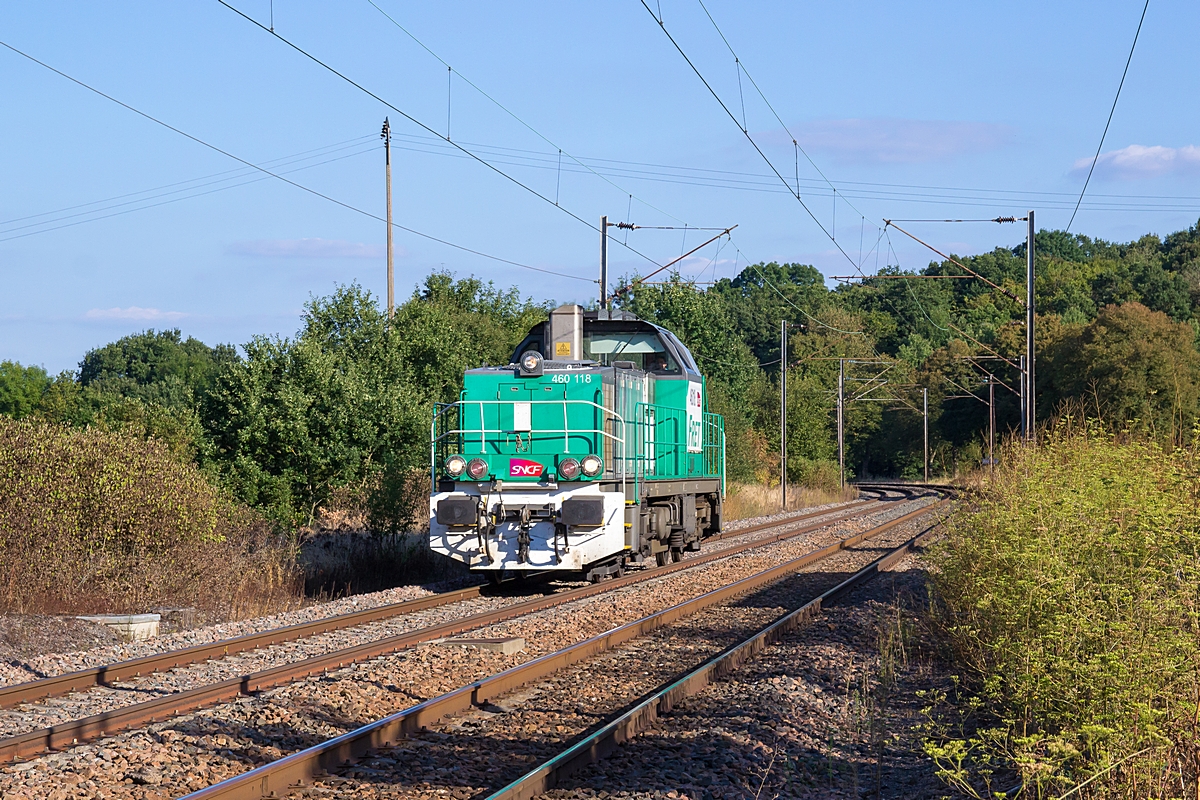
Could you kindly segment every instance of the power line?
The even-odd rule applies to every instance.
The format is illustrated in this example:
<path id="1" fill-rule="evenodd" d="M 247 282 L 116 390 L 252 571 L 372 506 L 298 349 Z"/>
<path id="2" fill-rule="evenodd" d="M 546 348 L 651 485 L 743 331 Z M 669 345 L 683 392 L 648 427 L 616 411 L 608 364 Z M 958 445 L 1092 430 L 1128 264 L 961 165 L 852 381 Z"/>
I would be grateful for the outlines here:
<path id="1" fill-rule="evenodd" d="M 501 110 L 547 144 L 556 149 L 560 155 L 565 155 L 571 160 L 608 184 L 653 210 L 678 222 L 684 221 L 640 198 L 635 196 L 603 175 L 589 167 L 580 160 L 553 142 L 546 136 L 455 69 L 415 35 L 385 11 L 373 0 L 366 1 L 413 41 L 449 70 L 459 75 L 462 80 Z"/>
<path id="2" fill-rule="evenodd" d="M 971 187 L 884 183 L 846 180 L 838 182 L 842 187 L 850 185 L 857 186 L 985 193 L 1001 193 L 1007 196 L 1036 197 L 1048 196 L 1076 197 L 1075 192 L 1061 192 L 991 189 Z M 580 157 L 585 162 L 640 166 L 682 171 L 746 177 L 771 178 L 772 186 L 775 181 L 769 174 L 663 164 L 594 157 Z M 1200 200 L 1200 196 L 1119 194 L 1092 194 L 1093 197 L 1130 199 Z M 553 159 L 556 153 L 492 145 L 484 143 L 462 142 L 478 148 L 537 155 Z M 801 179 L 812 183 L 828 185 L 827 181 L 817 181 L 813 179 Z M 442 137 L 431 137 L 431 140 L 443 141 Z M 844 193 L 846 189 L 838 189 L 839 193 Z"/>
<path id="3" fill-rule="evenodd" d="M 300 184 L 272 171 L 244 159 L 169 124 L 67 74 L 0 40 L 1 46 L 86 89 L 154 123 L 224 156 L 313 195 L 342 207 L 386 224 L 386 219 L 367 211 Z M 394 227 L 435 242 L 469 253 L 522 268 L 566 278 L 588 282 L 593 282 L 578 276 L 561 273 L 536 267 L 489 254 L 467 247 L 394 223 Z"/>
<path id="4" fill-rule="evenodd" d="M 714 18 L 707 8 L 702 0 L 697 0 L 700 6 L 710 21 L 720 37 L 744 74 L 758 93 L 760 97 L 792 141 L 797 152 L 803 154 L 809 163 L 831 189 L 837 191 L 833 184 L 815 162 L 798 142 L 797 138 L 792 133 L 746 68 L 744 62 L 740 59 Z M 865 218 L 865 215 L 851 204 L 847 203 L 861 216 Z"/>
<path id="5" fill-rule="evenodd" d="M 146 203 L 137 207 L 101 216 L 95 216 L 72 223 L 38 230 L 0 240 L 1 241 L 29 236 L 134 212 L 154 208 L 227 190 L 267 180 L 267 176 L 262 175 L 230 184 L 229 180 L 236 180 L 255 174 L 238 169 L 239 176 L 211 181 L 187 188 L 112 204 L 91 210 L 62 215 L 45 220 L 0 231 L 0 235 L 5 235 L 30 228 L 36 228 L 69 219 L 96 214 L 124 206 Z M 290 174 L 343 160 L 374 151 L 374 146 L 367 149 L 286 170 L 275 169 L 280 174 Z M 183 196 L 152 203 L 148 201 L 185 192 L 192 192 Z M 219 183 L 228 184 L 206 191 L 194 191 Z"/>
<path id="6" fill-rule="evenodd" d="M 1074 211 L 1065 230 L 1069 231 L 1084 196 L 1097 162 L 1117 105 L 1124 81 L 1128 71 L 1144 19 L 1148 9 L 1149 0 L 1146 0 L 1143 10 L 1119 85 L 1098 147 Z"/>
<path id="7" fill-rule="evenodd" d="M 479 163 L 584 225 L 599 234 L 599 228 L 525 183 L 510 175 L 493 164 L 460 144 L 440 135 L 437 131 L 396 106 L 276 32 L 271 30 L 224 0 L 218 0 L 219 3 L 262 30 L 344 81 L 387 107 L 427 132 L 438 137 Z M 626 249 L 657 267 L 662 267 L 655 260 L 625 243 L 613 240 Z"/>
<path id="8" fill-rule="evenodd" d="M 1046 192 L 843 181 L 842 186 L 864 187 L 836 190 L 842 199 L 857 198 L 928 204 L 994 208 L 1026 203 L 1033 200 L 1049 208 L 1072 208 L 1076 193 Z M 582 170 L 566 168 L 571 173 L 584 174 L 594 170 L 602 174 L 612 174 L 629 179 L 692 186 L 795 195 L 795 189 L 779 187 L 775 176 L 765 173 L 742 172 L 608 159 L 578 157 L 590 168 Z M 1136 195 L 1093 194 L 1092 198 L 1112 198 L 1114 202 L 1104 204 L 1089 202 L 1089 209 L 1096 211 L 1192 211 L 1200 208 L 1200 203 L 1185 205 L 1186 201 L 1200 201 L 1200 196 Z M 477 143 L 462 142 L 482 152 L 493 154 L 493 163 L 548 171 L 560 169 L 553 153 Z M 418 146 L 413 147 L 393 146 L 410 152 L 467 158 L 452 148 L 447 149 L 443 138 L 395 134 L 395 138 L 408 138 Z M 799 183 L 808 184 L 811 191 L 821 191 L 824 181 L 804 178 Z M 897 189 L 910 189 L 969 193 L 975 194 L 947 194 L 895 191 Z M 1139 200 L 1175 201 L 1170 205 L 1132 202 Z M 621 165 L 656 169 L 631 169 Z M 1056 197 L 1071 198 L 1062 200 L 1050 199 Z M 619 165 L 608 168 L 604 164 Z"/>
<path id="9" fill-rule="evenodd" d="M 232 176 L 224 180 L 232 180 L 236 178 L 235 172 L 246 174 L 244 168 L 239 167 L 187 180 L 175 182 L 98 200 L 8 220 L 0 221 L 0 226 L 13 223 L 101 204 L 197 182 L 227 176 Z M 345 145 L 352 147 L 374 137 L 372 133 L 310 150 L 303 151 L 266 162 L 263 164 L 274 165 L 314 153 L 325 151 L 337 152 L 333 148 L 344 149 L 339 146 Z"/>
<path id="10" fill-rule="evenodd" d="M 268 176 L 262 175 L 237 183 L 162 201 L 71 222 L 2 238 L 0 242 L 9 241 L 59 230 L 167 205 L 212 194 L 230 189 L 268 180 Z M 278 171 L 280 175 L 292 173 L 370 152 L 366 150 L 360 152 L 284 171 Z M 37 225 L 47 225 L 81 215 L 75 214 L 41 222 Z M 118 204 L 86 213 L 96 214 L 125 204 Z M 20 226 L 0 233 L 1 236 L 21 229 L 36 226 Z"/>
<path id="11" fill-rule="evenodd" d="M 819 220 L 804 201 L 799 192 L 792 192 L 788 182 L 769 159 L 743 125 L 738 125 L 739 129 L 779 180 L 784 185 L 822 231 L 849 262 L 859 271 L 859 266 L 842 247 Z M 640 0 L 643 6 L 659 25 L 664 34 L 730 118 L 737 125 L 737 118 L 692 61 L 659 19 L 655 17 L 646 0 Z"/>

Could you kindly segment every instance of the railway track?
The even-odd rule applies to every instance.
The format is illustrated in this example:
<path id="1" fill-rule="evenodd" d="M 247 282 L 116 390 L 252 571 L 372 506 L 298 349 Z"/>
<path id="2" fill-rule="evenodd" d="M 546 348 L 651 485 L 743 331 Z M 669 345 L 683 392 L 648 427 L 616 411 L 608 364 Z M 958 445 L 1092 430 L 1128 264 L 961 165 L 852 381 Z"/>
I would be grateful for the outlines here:
<path id="1" fill-rule="evenodd" d="M 0 763 L 25 758 L 183 714 L 427 642 L 686 570 L 800 536 L 888 505 L 886 500 L 860 500 L 841 507 L 792 516 L 728 532 L 709 542 L 751 536 L 764 530 L 787 527 L 783 532 L 713 550 L 665 567 L 635 573 L 597 585 L 579 587 L 548 596 L 509 604 L 481 613 L 395 635 L 190 688 L 18 734 L 0 740 Z M 89 687 L 229 654 L 317 635 L 480 597 L 481 586 L 461 590 L 233 639 L 6 688 L 6 703 L 25 703 L 67 690 L 62 687 Z M 819 517 L 821 521 L 795 528 L 791 526 Z M 871 489 L 882 496 L 888 489 Z M 910 488 L 905 490 L 909 497 L 917 496 Z"/>
<path id="2" fill-rule="evenodd" d="M 821 605 L 899 559 L 920 540 L 901 531 L 950 501 L 916 510 L 548 654 L 442 694 L 350 732 L 188 795 L 186 800 L 245 800 L 288 795 L 293 788 L 304 796 L 373 796 L 373 784 L 389 797 L 432 795 L 431 776 L 449 780 L 449 788 L 438 783 L 438 795 L 471 796 L 490 784 L 469 782 L 483 769 L 494 779 L 531 760 L 546 762 L 500 790 L 495 797 L 532 797 L 545 791 L 557 780 L 638 730 L 668 701 L 698 688 L 719 671 L 735 666 L 770 640 L 818 612 Z M 462 736 L 440 733 L 432 742 L 418 733 L 448 716 L 473 713 L 498 718 L 517 719 L 520 702 L 506 708 L 512 694 L 550 677 L 556 685 L 537 692 L 535 735 L 518 718 L 515 731 L 469 730 Z M 817 564 L 826 566 L 835 560 L 854 577 L 809 593 L 813 600 L 779 618 L 778 608 L 803 580 L 831 582 L 827 573 L 794 574 Z M 540 753 L 579 733 L 571 726 L 587 728 L 596 716 L 613 717 L 606 725 L 558 755 L 542 758 Z M 705 646 L 696 647 L 697 636 L 679 635 L 675 627 L 692 625 L 693 634 L 705 632 L 705 623 L 696 612 L 715 609 L 725 616 L 706 632 Z M 607 703 L 579 707 L 577 695 L 583 686 L 604 694 L 608 687 L 616 687 Z M 667 633 L 676 636 L 676 648 L 637 647 L 639 641 Z M 888 542 L 888 554 L 876 559 L 874 550 L 855 547 L 890 535 L 900 542 Z M 757 591 L 752 603 L 738 604 L 737 599 Z M 466 754 L 467 745 L 486 748 L 484 753 Z M 587 673 L 584 679 L 570 677 L 571 669 Z M 701 665 L 695 665 L 696 650 L 704 651 Z M 441 747 L 443 760 L 429 754 Z M 559 720 L 554 710 L 567 710 Z"/>
<path id="3" fill-rule="evenodd" d="M 0 687 L 0 710 L 46 698 L 84 690 L 128 679 L 165 671 L 183 666 L 358 626 L 486 595 L 488 586 L 478 585 L 415 599 L 203 644 L 116 663 L 51 676 L 28 682 Z M 707 542 L 714 542 L 863 506 L 873 501 L 859 500 L 836 508 L 804 513 L 719 534 L 709 538 Z M 868 490 L 883 492 L 893 487 L 868 487 Z"/>
<path id="4" fill-rule="evenodd" d="M 860 569 L 848 578 L 690 670 L 662 684 L 647 696 L 602 726 L 546 760 L 511 783 L 488 795 L 487 800 L 518 800 L 536 797 L 558 787 L 586 767 L 597 763 L 615 751 L 618 746 L 635 738 L 687 698 L 701 693 L 712 683 L 733 672 L 767 648 L 818 615 L 821 610 L 904 559 L 936 530 L 936 526 L 930 526 Z"/>

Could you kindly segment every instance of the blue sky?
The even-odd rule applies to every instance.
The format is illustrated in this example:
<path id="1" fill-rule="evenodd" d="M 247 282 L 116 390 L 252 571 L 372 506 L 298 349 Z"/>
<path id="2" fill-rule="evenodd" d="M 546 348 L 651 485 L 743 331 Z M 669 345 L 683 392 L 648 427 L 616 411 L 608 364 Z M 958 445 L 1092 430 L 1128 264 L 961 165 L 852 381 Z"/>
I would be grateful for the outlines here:
<path id="1" fill-rule="evenodd" d="M 450 138 L 561 206 L 541 199 L 446 144 L 212 0 L 190 3 L 11 3 L 0 6 L 0 40 L 208 143 L 374 215 L 385 213 L 380 123 L 392 117 L 395 221 L 425 234 L 577 279 L 518 269 L 397 230 L 397 296 L 404 299 L 432 269 L 479 275 L 539 299 L 586 301 L 594 295 L 599 236 L 563 209 L 594 225 L 601 214 L 647 226 L 737 226 L 732 245 L 710 246 L 682 264 L 685 276 L 729 276 L 748 259 L 806 261 L 833 277 L 892 263 L 921 268 L 932 254 L 892 231 L 895 254 L 872 250 L 881 219 L 989 217 L 1037 210 L 1040 227 L 1064 227 L 1106 119 L 1141 10 L 1141 2 L 887 3 L 744 3 L 710 0 L 706 6 L 783 123 L 838 191 L 838 201 L 751 85 L 714 29 L 697 0 L 649 0 L 650 6 L 783 175 L 799 184 L 806 204 L 849 256 L 844 256 L 779 182 L 637 0 L 614 3 L 375 3 L 455 69 L 449 88 Z M 292 334 L 304 300 L 354 280 L 381 296 L 385 288 L 384 224 L 251 170 L 0 48 L 0 356 L 56 371 L 73 368 L 86 350 L 145 327 L 177 327 L 210 343 L 245 341 L 254 334 Z M 1152 2 L 1097 172 L 1072 230 L 1116 241 L 1189 227 L 1200 219 L 1200 52 L 1191 40 L 1200 28 L 1200 4 Z M 444 136 L 447 123 L 447 68 L 365 0 L 326 3 L 274 0 L 275 30 Z M 1020 241 L 1019 226 L 914 224 L 906 226 L 943 250 L 967 255 Z M 659 264 L 704 240 L 698 231 L 637 230 L 627 243 Z M 610 250 L 614 275 L 648 271 L 650 262 L 616 244 Z M 270 25 L 270 0 L 230 0 L 248 15 Z M 519 122 L 468 85 L 468 80 L 508 108 Z"/>

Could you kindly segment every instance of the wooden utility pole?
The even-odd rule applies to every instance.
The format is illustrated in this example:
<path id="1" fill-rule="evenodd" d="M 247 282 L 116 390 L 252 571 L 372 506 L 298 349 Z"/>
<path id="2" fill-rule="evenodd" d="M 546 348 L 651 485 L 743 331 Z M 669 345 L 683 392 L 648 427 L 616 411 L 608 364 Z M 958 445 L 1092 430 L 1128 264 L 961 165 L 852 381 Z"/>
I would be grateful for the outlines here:
<path id="1" fill-rule="evenodd" d="M 1028 215 L 1027 256 L 1027 281 L 1026 360 L 1025 364 L 1026 378 L 1026 397 L 1027 417 L 1025 431 L 1026 440 L 1031 443 L 1036 442 L 1036 415 L 1035 344 L 1035 219 L 1034 210 L 1029 210 Z"/>
<path id="2" fill-rule="evenodd" d="M 386 202 L 387 236 L 386 240 L 387 276 L 387 314 L 389 321 L 394 317 L 394 280 L 392 202 L 390 152 L 390 127 L 389 120 L 385 117 L 382 129 L 381 136 L 385 144 Z"/>
<path id="3" fill-rule="evenodd" d="M 782 320 L 781 325 L 781 413 L 780 421 L 781 441 L 781 495 L 782 509 L 787 510 L 787 343 L 787 320 Z"/>
<path id="4" fill-rule="evenodd" d="M 602 310 L 608 308 L 608 235 L 607 230 L 609 226 L 607 214 L 600 217 L 600 264 L 599 287 L 599 306 Z"/>
<path id="5" fill-rule="evenodd" d="M 844 359 L 839 359 L 839 369 L 837 393 L 837 439 L 839 466 L 839 485 L 844 488 L 845 484 L 844 445 Z"/>
<path id="6" fill-rule="evenodd" d="M 929 449 L 928 426 L 928 388 L 923 388 L 923 406 L 924 428 L 924 482 L 929 483 Z"/>

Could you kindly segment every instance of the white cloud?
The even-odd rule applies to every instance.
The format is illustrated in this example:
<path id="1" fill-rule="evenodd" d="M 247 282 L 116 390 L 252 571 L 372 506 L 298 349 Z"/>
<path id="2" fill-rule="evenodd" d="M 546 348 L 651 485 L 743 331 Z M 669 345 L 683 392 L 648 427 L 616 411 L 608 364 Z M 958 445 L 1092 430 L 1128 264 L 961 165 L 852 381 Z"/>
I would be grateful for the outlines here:
<path id="1" fill-rule="evenodd" d="M 302 238 L 300 239 L 275 239 L 255 240 L 236 242 L 228 246 L 226 250 L 230 254 L 254 257 L 289 258 L 356 258 L 373 259 L 384 258 L 385 248 L 381 246 L 355 242 L 317 238 Z"/>
<path id="2" fill-rule="evenodd" d="M 820 120 L 804 123 L 794 129 L 801 146 L 808 150 L 826 153 L 841 163 L 920 163 L 946 160 L 963 154 L 997 149 L 1011 143 L 1015 137 L 1015 130 L 1009 126 L 996 123 L 885 118 Z"/>
<path id="3" fill-rule="evenodd" d="M 145 308 L 133 306 L 124 309 L 116 307 L 107 309 L 94 308 L 84 314 L 84 319 L 96 320 L 172 321 L 181 319 L 189 315 L 182 312 L 174 311 L 164 311 L 153 308 Z"/>
<path id="4" fill-rule="evenodd" d="M 1171 173 L 1191 173 L 1200 172 L 1200 147 L 1193 145 L 1176 148 L 1161 146 L 1146 146 L 1134 144 L 1120 149 L 1102 153 L 1097 161 L 1096 174 L 1121 179 L 1133 179 L 1153 177 Z M 1091 157 L 1077 159 L 1073 168 L 1073 172 L 1085 174 L 1093 161 Z"/>

